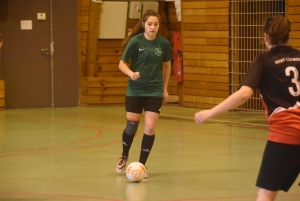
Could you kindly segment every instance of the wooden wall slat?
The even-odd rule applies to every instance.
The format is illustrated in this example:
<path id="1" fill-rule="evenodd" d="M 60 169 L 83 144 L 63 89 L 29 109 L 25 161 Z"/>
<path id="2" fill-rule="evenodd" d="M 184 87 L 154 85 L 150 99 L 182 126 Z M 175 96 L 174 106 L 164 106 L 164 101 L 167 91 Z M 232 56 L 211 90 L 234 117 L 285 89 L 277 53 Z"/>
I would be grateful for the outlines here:
<path id="1" fill-rule="evenodd" d="M 189 44 L 188 45 L 194 44 L 197 45 L 209 45 L 207 46 L 214 45 L 221 45 L 228 46 L 229 42 L 229 40 L 227 39 L 217 39 L 213 38 L 215 39 L 205 38 L 185 38 L 183 41 L 183 45 Z M 184 49 L 184 46 L 183 47 Z"/>
<path id="2" fill-rule="evenodd" d="M 290 44 L 294 46 L 300 46 L 300 39 L 294 39 L 292 37 L 289 41 Z"/>
<path id="3" fill-rule="evenodd" d="M 95 96 L 81 95 L 80 98 L 80 104 L 86 105 L 84 104 L 90 105 L 107 104 L 118 104 L 124 103 L 125 99 L 125 96 L 123 95 L 103 95 Z"/>
<path id="4" fill-rule="evenodd" d="M 123 49 L 121 48 L 99 48 L 101 49 L 97 49 L 97 55 L 100 56 L 118 56 L 122 55 L 123 51 Z"/>
<path id="5" fill-rule="evenodd" d="M 227 83 L 227 85 L 229 81 L 229 77 L 226 75 L 211 75 L 195 74 L 184 74 L 184 80 L 189 81 L 187 80 L 192 81 L 209 82 L 210 82 L 219 83 L 217 82 L 223 83 Z"/>
<path id="6" fill-rule="evenodd" d="M 229 29 L 229 28 L 228 24 L 213 24 L 197 23 L 198 24 L 192 23 L 188 23 L 184 22 L 186 23 L 182 24 L 182 28 L 183 30 L 192 31 L 200 31 L 205 30 L 210 31 L 208 30 L 215 31 L 228 31 Z"/>
<path id="7" fill-rule="evenodd" d="M 288 7 L 287 9 L 287 13 L 289 13 L 291 15 L 296 15 L 300 13 L 300 6 L 298 7 Z"/>
<path id="8" fill-rule="evenodd" d="M 300 23 L 292 23 L 291 25 L 291 29 L 292 31 L 296 30 L 300 30 Z"/>
<path id="9" fill-rule="evenodd" d="M 120 71 L 112 71 L 104 72 L 98 71 L 100 72 L 95 72 L 95 77 L 123 77 L 124 75 L 125 74 Z"/>
<path id="10" fill-rule="evenodd" d="M 118 64 L 102 64 L 98 63 L 96 64 L 97 66 L 97 71 L 100 72 L 115 71 L 115 70 L 118 66 Z"/>
<path id="11" fill-rule="evenodd" d="M 5 86 L 4 84 L 4 80 L 0 80 L 0 90 L 4 90 Z"/>
<path id="12" fill-rule="evenodd" d="M 102 40 L 98 40 L 97 47 L 98 49 L 103 48 L 112 47 L 116 47 L 120 48 L 122 44 L 123 40 L 117 39 L 100 39 Z"/>
<path id="13" fill-rule="evenodd" d="M 215 104 L 218 104 L 225 100 L 225 98 L 213 97 L 196 96 L 190 95 L 184 95 L 184 100 L 187 102 L 196 102 L 200 103 L 213 104 L 211 105 Z"/>
<path id="14" fill-rule="evenodd" d="M 201 23 L 228 23 L 229 21 L 228 16 L 185 16 L 185 18 L 184 16 L 185 22 L 190 23 L 198 23 L 196 24 Z"/>
<path id="15" fill-rule="evenodd" d="M 189 67 L 185 66 L 184 71 L 184 73 L 193 73 L 197 74 L 212 75 L 229 75 L 228 69 L 224 68 L 213 68 L 197 67 Z"/>
<path id="16" fill-rule="evenodd" d="M 195 88 L 199 89 L 203 88 L 204 89 L 219 90 L 228 91 L 229 86 L 228 85 L 227 83 L 222 83 L 208 82 L 192 81 L 186 81 L 185 83 L 185 87 L 188 88 Z"/>
<path id="17" fill-rule="evenodd" d="M 97 63 L 103 64 L 104 63 L 109 64 L 113 63 L 117 63 L 118 64 L 121 58 L 121 56 L 120 55 L 116 56 L 110 56 L 112 55 L 108 56 L 103 57 L 105 56 L 98 56 L 97 54 Z M 116 70 L 118 70 L 117 66 L 118 67 L 117 65 L 116 65 Z"/>
<path id="18" fill-rule="evenodd" d="M 296 39 L 300 38 L 300 31 L 296 31 L 294 30 L 290 32 L 290 38 L 292 38 Z M 299 14 L 299 16 L 300 16 L 300 15 Z"/>
<path id="19" fill-rule="evenodd" d="M 99 88 L 86 87 L 81 89 L 81 94 L 84 95 L 116 95 L 124 95 L 126 94 L 126 90 L 125 92 L 124 87 L 97 87 Z"/>
<path id="20" fill-rule="evenodd" d="M 125 77 L 107 77 L 103 78 L 89 77 L 84 77 L 80 79 L 80 83 L 81 87 L 114 87 L 127 86 L 127 84 L 128 78 L 124 76 Z"/>
<path id="21" fill-rule="evenodd" d="M 183 0 L 182 4 L 182 8 L 184 9 L 189 8 L 195 9 L 200 8 L 228 8 L 229 6 L 229 1 L 213 1 L 205 0 L 207 1 L 204 1 L 200 2 L 202 1 L 190 2 L 184 2 Z"/>
<path id="22" fill-rule="evenodd" d="M 229 53 L 229 51 L 228 46 L 212 46 L 196 45 L 190 45 L 186 44 L 183 48 L 183 51 L 186 52 L 198 52 L 215 53 Z"/>
<path id="23" fill-rule="evenodd" d="M 202 96 L 209 97 L 207 96 L 215 97 L 224 98 L 228 97 L 229 94 L 228 91 L 224 91 L 212 90 L 207 89 L 191 88 L 186 88 L 185 86 L 185 95 L 189 95 Z"/>
<path id="24" fill-rule="evenodd" d="M 212 60 L 214 61 L 204 60 L 184 60 L 184 66 L 195 66 L 212 67 L 228 68 L 229 67 L 228 65 L 228 61 L 220 61 Z"/>
<path id="25" fill-rule="evenodd" d="M 4 89 L 0 89 L 0 99 L 3 99 L 4 97 Z"/>
<path id="26" fill-rule="evenodd" d="M 196 102 L 184 102 L 183 106 L 185 107 L 196 108 L 209 109 L 215 106 L 215 104 L 200 103 Z"/>
<path id="27" fill-rule="evenodd" d="M 185 31 L 184 33 L 184 37 L 189 38 L 187 37 L 191 37 L 202 38 L 200 37 L 209 38 L 227 38 L 228 40 L 229 35 L 228 31 Z"/>
<path id="28" fill-rule="evenodd" d="M 185 51 L 184 58 L 188 60 L 189 59 L 196 59 L 213 60 L 221 60 L 228 61 L 228 54 L 222 53 L 194 53 L 186 52 Z"/>
<path id="29" fill-rule="evenodd" d="M 4 108 L 5 104 L 5 84 L 4 80 L 0 80 L 0 108 Z"/>
<path id="30" fill-rule="evenodd" d="M 299 15 L 289 15 L 288 18 L 291 23 L 295 22 L 299 22 Z"/>
<path id="31" fill-rule="evenodd" d="M 189 9 L 183 9 L 182 11 L 183 15 L 204 15 L 209 16 L 220 15 L 224 15 L 228 16 L 228 8 L 221 8 L 209 9 L 207 8 L 203 9 L 199 9 L 191 8 Z"/>
<path id="32" fill-rule="evenodd" d="M 286 0 L 286 3 L 287 7 L 300 6 L 300 1 L 298 0 Z"/>

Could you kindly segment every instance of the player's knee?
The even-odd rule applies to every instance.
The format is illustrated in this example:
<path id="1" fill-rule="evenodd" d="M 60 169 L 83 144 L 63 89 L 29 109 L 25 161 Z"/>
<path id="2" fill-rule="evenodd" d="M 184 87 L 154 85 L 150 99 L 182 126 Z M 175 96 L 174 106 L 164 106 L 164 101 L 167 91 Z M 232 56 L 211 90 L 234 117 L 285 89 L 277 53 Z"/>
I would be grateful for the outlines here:
<path id="1" fill-rule="evenodd" d="M 135 121 L 127 120 L 127 124 L 125 130 L 125 132 L 129 135 L 134 135 L 136 132 L 138 128 L 139 122 L 140 121 Z"/>
<path id="2" fill-rule="evenodd" d="M 150 135 L 155 133 L 155 127 L 151 125 L 146 125 L 144 129 L 144 131 L 145 133 Z"/>

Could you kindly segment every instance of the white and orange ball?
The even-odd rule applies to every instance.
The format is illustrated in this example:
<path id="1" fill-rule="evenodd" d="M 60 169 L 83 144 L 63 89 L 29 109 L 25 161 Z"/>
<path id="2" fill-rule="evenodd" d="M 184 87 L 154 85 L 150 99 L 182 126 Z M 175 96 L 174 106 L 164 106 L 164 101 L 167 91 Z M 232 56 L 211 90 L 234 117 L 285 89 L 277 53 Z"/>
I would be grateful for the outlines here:
<path id="1" fill-rule="evenodd" d="M 126 170 L 126 174 L 128 179 L 133 182 L 139 182 L 145 178 L 146 169 L 144 165 L 142 163 L 138 162 L 133 162 L 129 164 Z"/>

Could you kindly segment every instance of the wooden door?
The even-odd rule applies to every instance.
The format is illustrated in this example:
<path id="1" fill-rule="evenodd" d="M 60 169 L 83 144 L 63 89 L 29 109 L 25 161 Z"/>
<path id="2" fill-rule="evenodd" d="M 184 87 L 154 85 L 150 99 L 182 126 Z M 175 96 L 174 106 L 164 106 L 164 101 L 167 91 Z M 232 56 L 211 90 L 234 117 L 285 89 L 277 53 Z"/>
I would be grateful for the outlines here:
<path id="1" fill-rule="evenodd" d="M 41 49 L 49 48 L 50 40 L 50 26 L 49 19 L 43 20 L 41 21 L 37 20 L 37 13 L 46 13 L 46 17 L 49 17 L 49 0 L 21 0 L 7 0 L 5 1 L 1 1 L 1 31 L 3 35 L 2 60 L 3 76 L 5 83 L 5 108 L 27 108 L 50 107 L 50 73 L 49 56 L 42 52 Z M 28 25 L 24 24 L 23 29 L 21 27 L 22 21 Z M 32 23 L 32 27 L 30 30 L 30 21 Z"/>
<path id="2" fill-rule="evenodd" d="M 77 29 L 77 0 L 66 0 L 62 1 L 56 0 L 6 0 L 0 1 L 1 17 L 1 29 L 4 39 L 2 54 L 1 76 L 5 81 L 5 108 L 11 109 L 16 108 L 73 107 L 78 105 L 78 59 L 77 46 L 78 42 Z M 46 13 L 46 20 L 40 20 L 37 18 L 38 13 Z M 49 52 L 52 40 L 54 45 L 54 54 L 53 58 Z M 20 25 L 24 22 L 25 27 Z M 32 27 L 30 29 L 30 23 L 32 23 Z"/>

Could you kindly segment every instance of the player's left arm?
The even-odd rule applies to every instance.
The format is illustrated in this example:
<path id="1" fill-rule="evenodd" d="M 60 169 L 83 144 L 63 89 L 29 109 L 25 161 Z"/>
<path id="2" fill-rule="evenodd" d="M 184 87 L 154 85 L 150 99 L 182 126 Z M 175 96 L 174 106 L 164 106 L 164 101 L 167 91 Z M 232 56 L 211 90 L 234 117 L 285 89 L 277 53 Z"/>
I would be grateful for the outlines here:
<path id="1" fill-rule="evenodd" d="M 163 103 L 166 103 L 168 99 L 169 94 L 168 93 L 167 89 L 170 76 L 171 70 L 171 61 L 167 61 L 169 62 L 164 62 L 162 63 L 163 71 Z"/>

